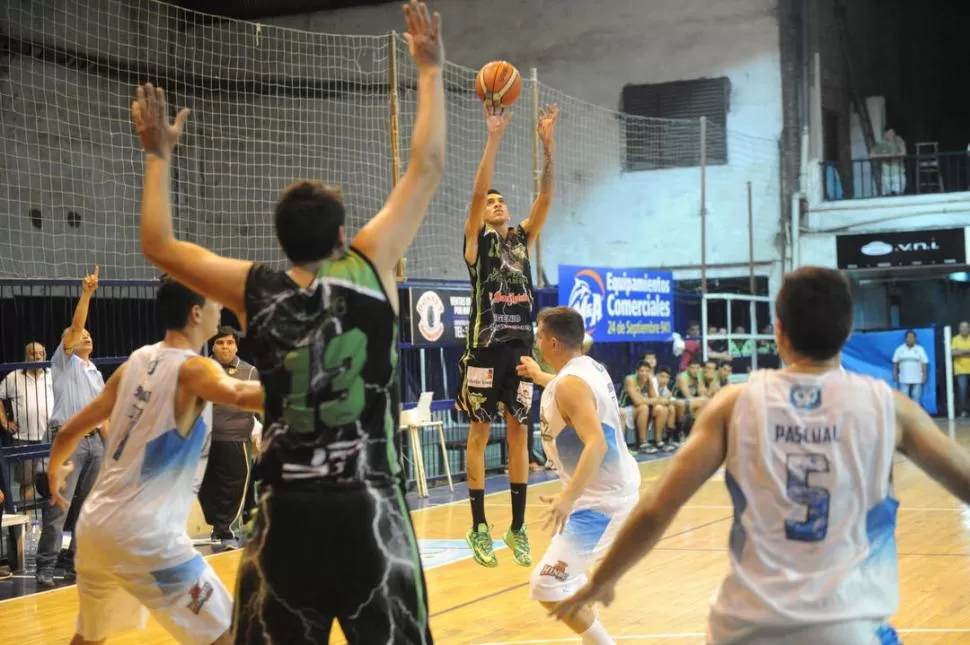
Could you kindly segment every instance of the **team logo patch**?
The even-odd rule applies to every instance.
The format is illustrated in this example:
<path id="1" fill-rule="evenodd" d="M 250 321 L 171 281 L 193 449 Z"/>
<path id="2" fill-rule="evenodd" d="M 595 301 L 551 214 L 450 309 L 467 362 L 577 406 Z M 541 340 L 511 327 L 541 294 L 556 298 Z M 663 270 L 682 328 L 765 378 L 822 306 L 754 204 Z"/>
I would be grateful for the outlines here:
<path id="1" fill-rule="evenodd" d="M 793 407 L 800 409 L 811 410 L 819 408 L 821 404 L 821 390 L 818 386 L 793 385 L 790 392 L 790 401 Z"/>
<path id="2" fill-rule="evenodd" d="M 198 580 L 189 591 L 190 601 L 187 606 L 189 610 L 198 615 L 206 602 L 210 599 L 213 594 L 213 589 L 210 583 L 206 582 L 201 584 Z"/>
<path id="3" fill-rule="evenodd" d="M 493 384 L 493 368 L 475 367 L 471 366 L 467 368 L 466 377 L 467 386 L 477 388 L 491 388 Z"/>
<path id="4" fill-rule="evenodd" d="M 562 582 L 566 580 L 568 576 L 566 562 L 559 560 L 555 564 L 551 565 L 548 564 L 543 566 L 540 572 L 540 576 L 550 576 Z"/>
<path id="5" fill-rule="evenodd" d="M 442 336 L 445 328 L 442 319 L 445 307 L 439 295 L 433 291 L 426 291 L 418 298 L 415 308 L 419 319 L 418 330 L 427 342 L 434 342 Z"/>

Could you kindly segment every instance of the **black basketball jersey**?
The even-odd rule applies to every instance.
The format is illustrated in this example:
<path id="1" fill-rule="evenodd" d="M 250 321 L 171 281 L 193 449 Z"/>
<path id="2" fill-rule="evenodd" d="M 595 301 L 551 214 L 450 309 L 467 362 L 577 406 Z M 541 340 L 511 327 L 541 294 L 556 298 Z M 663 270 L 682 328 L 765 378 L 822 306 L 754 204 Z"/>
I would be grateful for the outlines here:
<path id="1" fill-rule="evenodd" d="M 296 483 L 309 480 L 337 486 L 355 486 L 368 482 L 378 484 L 400 484 L 401 469 L 392 441 L 398 418 L 397 399 L 398 321 L 375 269 L 364 256 L 352 248 L 342 258 L 324 263 L 312 284 L 303 290 L 284 272 L 257 264 L 251 269 L 246 286 L 247 342 L 266 392 L 263 447 L 256 476 L 268 483 Z"/>
<path id="2" fill-rule="evenodd" d="M 530 347 L 533 342 L 532 314 L 534 302 L 533 288 L 528 248 L 528 235 L 521 225 L 509 228 L 507 236 L 503 239 L 496 230 L 486 225 L 479 231 L 477 259 L 468 266 L 472 289 L 469 327 L 466 344 L 470 348 L 487 347 L 497 344 L 518 341 Z"/>

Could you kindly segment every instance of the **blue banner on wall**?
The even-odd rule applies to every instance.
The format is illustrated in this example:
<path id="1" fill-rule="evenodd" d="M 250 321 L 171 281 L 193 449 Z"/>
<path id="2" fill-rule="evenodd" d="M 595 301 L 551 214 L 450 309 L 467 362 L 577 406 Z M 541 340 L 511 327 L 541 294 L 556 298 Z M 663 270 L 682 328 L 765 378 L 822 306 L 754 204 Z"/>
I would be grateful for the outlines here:
<path id="1" fill-rule="evenodd" d="M 574 308 L 583 315 L 587 332 L 595 342 L 624 342 L 671 341 L 673 329 L 673 302 L 674 284 L 671 272 L 632 268 L 622 269 L 559 265 L 559 303 Z"/>
<path id="2" fill-rule="evenodd" d="M 896 384 L 893 380 L 893 369 L 892 358 L 897 348 L 904 343 L 905 329 L 888 331 L 856 332 L 852 334 L 843 349 L 842 360 L 843 367 L 847 370 L 879 378 L 889 383 L 895 390 Z M 917 336 L 917 344 L 922 346 L 929 359 L 927 383 L 923 386 L 920 404 L 931 416 L 937 412 L 935 338 L 934 329 L 930 327 L 913 329 Z"/>

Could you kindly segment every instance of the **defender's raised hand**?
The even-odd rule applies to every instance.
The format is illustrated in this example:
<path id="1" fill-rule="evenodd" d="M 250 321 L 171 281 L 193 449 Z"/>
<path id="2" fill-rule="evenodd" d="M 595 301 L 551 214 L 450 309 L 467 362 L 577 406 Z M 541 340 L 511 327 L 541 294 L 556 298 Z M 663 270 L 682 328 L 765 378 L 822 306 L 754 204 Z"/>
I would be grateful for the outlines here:
<path id="1" fill-rule="evenodd" d="M 426 3 L 412 0 L 409 4 L 402 6 L 408 30 L 403 36 L 408 44 L 410 54 L 419 68 L 438 67 L 443 65 L 445 58 L 444 48 L 440 33 L 441 19 L 437 12 L 430 16 Z"/>
<path id="2" fill-rule="evenodd" d="M 160 158 L 168 157 L 176 145 L 181 134 L 186 119 L 190 112 L 190 108 L 182 108 L 178 113 L 173 124 L 169 121 L 164 90 L 153 87 L 151 82 L 137 88 L 137 98 L 132 103 L 132 119 L 143 147 L 146 152 Z"/>

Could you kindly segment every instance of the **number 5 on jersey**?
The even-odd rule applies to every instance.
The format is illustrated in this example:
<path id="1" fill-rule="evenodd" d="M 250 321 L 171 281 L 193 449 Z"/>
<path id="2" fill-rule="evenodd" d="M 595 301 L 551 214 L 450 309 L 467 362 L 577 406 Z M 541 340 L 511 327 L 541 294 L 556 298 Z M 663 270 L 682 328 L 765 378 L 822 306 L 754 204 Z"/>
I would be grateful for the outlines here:
<path id="1" fill-rule="evenodd" d="M 805 522 L 792 519 L 785 520 L 786 539 L 807 542 L 817 542 L 826 538 L 829 516 L 830 494 L 827 489 L 811 485 L 809 481 L 810 475 L 814 473 L 826 473 L 830 471 L 827 456 L 819 454 L 787 455 L 786 463 L 787 473 L 787 496 L 793 503 L 804 505 L 807 509 Z"/>

